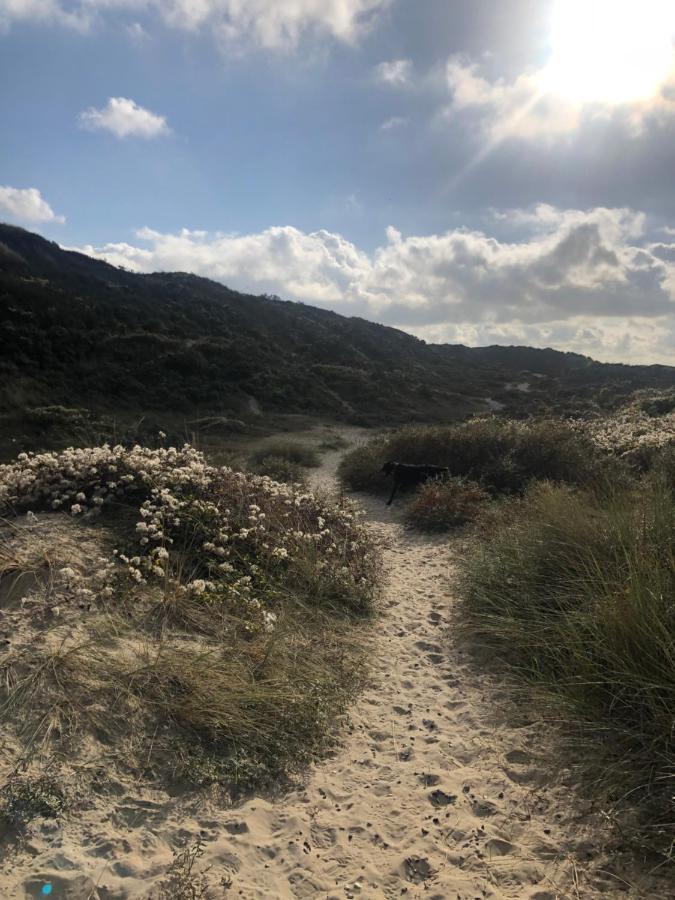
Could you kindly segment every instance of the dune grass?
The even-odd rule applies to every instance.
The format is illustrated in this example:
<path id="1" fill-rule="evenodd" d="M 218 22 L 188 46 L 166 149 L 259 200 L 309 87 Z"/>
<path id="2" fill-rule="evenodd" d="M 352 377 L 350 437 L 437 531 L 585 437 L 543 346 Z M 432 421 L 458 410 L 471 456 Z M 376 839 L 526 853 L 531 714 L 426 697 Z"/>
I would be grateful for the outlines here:
<path id="1" fill-rule="evenodd" d="M 463 613 L 470 632 L 497 650 L 504 665 L 544 694 L 548 713 L 567 720 L 581 739 L 581 746 L 589 761 L 605 760 L 605 776 L 621 808 L 640 811 L 639 835 L 645 840 L 665 844 L 674 820 L 673 794 L 675 707 L 675 500 L 672 483 L 656 475 L 632 487 L 598 493 L 549 484 L 535 485 L 517 507 L 511 505 L 497 528 L 493 521 L 490 537 L 466 563 L 462 578 Z"/>
<path id="2" fill-rule="evenodd" d="M 479 483 L 493 495 L 522 492 L 531 481 L 542 478 L 566 483 L 577 484 L 596 479 L 600 469 L 606 462 L 591 440 L 565 423 L 553 420 L 529 421 L 525 422 L 490 418 L 478 418 L 459 424 L 436 426 L 411 426 L 362 444 L 345 454 L 341 462 L 338 474 L 344 484 L 352 489 L 377 492 L 383 490 L 387 482 L 380 470 L 386 460 L 408 463 L 426 463 L 448 467 L 452 476 L 462 477 Z"/>
<path id="3" fill-rule="evenodd" d="M 316 449 L 311 445 L 288 439 L 278 438 L 271 440 L 267 440 L 249 455 L 249 462 L 254 466 L 266 459 L 271 457 L 284 460 L 296 466 L 311 468 L 317 468 L 320 464 L 320 457 Z"/>
<path id="4" fill-rule="evenodd" d="M 5 520 L 0 558 L 0 589 L 26 572 L 32 575 L 21 598 L 13 587 L 12 602 L 3 612 L 3 623 L 14 634 L 10 645 L 0 652 L 0 722 L 22 761 L 100 755 L 146 778 L 181 779 L 196 785 L 217 780 L 234 793 L 269 784 L 293 772 L 327 749 L 335 738 L 338 720 L 364 678 L 365 619 L 369 616 L 378 585 L 379 557 L 352 503 L 330 501 L 266 478 L 211 466 L 193 450 L 105 447 L 26 456 L 0 468 L 0 503 Z"/>
<path id="5" fill-rule="evenodd" d="M 439 532 L 463 525 L 478 518 L 491 498 L 488 494 L 478 483 L 459 478 L 432 479 L 421 486 L 405 509 L 404 515 L 406 523 L 422 531 Z"/>

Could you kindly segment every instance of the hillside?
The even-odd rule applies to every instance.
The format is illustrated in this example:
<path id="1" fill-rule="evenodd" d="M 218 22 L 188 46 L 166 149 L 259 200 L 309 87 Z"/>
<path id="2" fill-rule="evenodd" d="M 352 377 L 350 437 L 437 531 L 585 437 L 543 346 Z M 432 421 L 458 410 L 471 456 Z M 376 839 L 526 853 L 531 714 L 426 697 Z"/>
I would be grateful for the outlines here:
<path id="1" fill-rule="evenodd" d="M 459 345 L 431 345 L 399 330 L 274 297 L 245 295 L 207 279 L 180 273 L 134 274 L 72 251 L 15 226 L 0 225 L 0 329 L 3 337 L 0 364 L 0 412 L 7 416 L 26 409 L 57 405 L 107 411 L 170 411 L 177 414 L 233 416 L 242 420 L 260 412 L 305 413 L 358 424 L 382 424 L 462 418 L 475 411 L 506 408 L 520 416 L 552 405 L 563 411 L 591 401 L 609 405 L 638 388 L 675 386 L 675 367 L 601 364 L 581 355 L 522 347 L 469 348 Z"/>

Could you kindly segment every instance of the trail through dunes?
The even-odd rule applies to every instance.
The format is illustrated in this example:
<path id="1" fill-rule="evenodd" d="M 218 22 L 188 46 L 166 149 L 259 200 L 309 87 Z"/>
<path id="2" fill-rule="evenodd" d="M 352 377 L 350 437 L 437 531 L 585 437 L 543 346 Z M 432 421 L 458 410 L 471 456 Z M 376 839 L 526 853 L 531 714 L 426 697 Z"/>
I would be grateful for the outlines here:
<path id="1" fill-rule="evenodd" d="M 465 548 L 462 537 L 429 539 L 402 528 L 399 509 L 388 510 L 383 501 L 361 496 L 371 527 L 385 545 L 387 580 L 373 642 L 371 683 L 354 706 L 343 742 L 331 757 L 314 768 L 299 787 L 275 799 L 254 798 L 229 809 L 201 797 L 178 798 L 121 783 L 117 796 L 103 799 L 110 807 L 91 810 L 67 839 L 57 839 L 56 826 L 32 840 L 32 876 L 27 876 L 26 862 L 5 868 L 3 897 L 39 896 L 39 887 L 48 873 L 64 897 L 114 898 L 147 896 L 171 860 L 171 848 L 202 836 L 206 853 L 197 868 L 211 865 L 212 895 L 260 900 L 424 897 L 428 900 L 475 900 L 485 898 L 527 898 L 535 900 L 616 896 L 654 898 L 669 896 L 669 888 L 654 875 L 638 875 L 606 845 L 601 819 L 560 776 L 554 777 L 545 762 L 541 723 L 528 721 L 524 710 L 516 723 L 500 714 L 508 699 L 498 677 L 482 673 L 475 659 L 453 634 L 453 564 Z M 332 453 L 314 476 L 316 485 L 330 486 L 339 453 Z M 223 875 L 232 882 L 227 889 L 218 885 Z"/>
<path id="2" fill-rule="evenodd" d="M 428 538 L 403 529 L 397 509 L 389 510 L 382 501 L 360 496 L 372 528 L 385 544 L 387 583 L 372 664 L 372 684 L 354 708 L 347 739 L 335 756 L 316 768 L 302 789 L 275 803 L 253 800 L 242 806 L 227 827 L 237 836 L 221 843 L 239 861 L 232 892 L 246 898 L 365 898 L 424 897 L 433 900 L 472 900 L 476 898 L 530 898 L 534 900 L 605 896 L 665 897 L 668 889 L 652 877 L 637 881 L 622 872 L 603 843 L 600 817 L 584 806 L 572 788 L 552 781 L 542 758 L 541 726 L 522 717 L 516 725 L 505 724 L 495 710 L 505 698 L 496 677 L 482 676 L 465 652 L 451 641 L 453 560 L 464 549 L 462 539 Z M 326 485 L 333 460 L 329 457 L 314 481 Z"/>

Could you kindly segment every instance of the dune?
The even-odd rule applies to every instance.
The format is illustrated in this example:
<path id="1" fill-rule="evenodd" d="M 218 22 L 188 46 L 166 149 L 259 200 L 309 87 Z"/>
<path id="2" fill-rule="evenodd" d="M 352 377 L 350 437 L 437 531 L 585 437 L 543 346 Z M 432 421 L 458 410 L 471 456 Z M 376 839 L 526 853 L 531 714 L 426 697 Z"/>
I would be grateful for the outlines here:
<path id="1" fill-rule="evenodd" d="M 70 821 L 42 819 L 23 846 L 6 847 L 0 878 L 0 895 L 7 898 L 38 897 L 48 884 L 54 898 L 212 897 L 273 898 L 366 898 L 423 897 L 433 900 L 487 898 L 528 898 L 532 900 L 613 895 L 661 898 L 668 894 L 657 874 L 637 875 L 630 858 L 612 851 L 600 814 L 581 799 L 569 779 L 554 776 L 544 760 L 548 737 L 540 722 L 528 719 L 527 710 L 505 716 L 509 697 L 496 676 L 478 667 L 472 650 L 453 640 L 453 561 L 466 550 L 463 537 L 427 538 L 403 528 L 398 509 L 363 495 L 370 527 L 385 547 L 387 581 L 373 641 L 371 681 L 353 709 L 340 747 L 288 791 L 231 805 L 211 791 L 170 795 L 121 776 L 99 795 L 88 797 Z M 203 893 L 169 893 L 165 881 L 175 848 L 195 846 L 202 843 L 192 869 Z M 333 488 L 337 450 L 311 476 L 314 486 Z"/>

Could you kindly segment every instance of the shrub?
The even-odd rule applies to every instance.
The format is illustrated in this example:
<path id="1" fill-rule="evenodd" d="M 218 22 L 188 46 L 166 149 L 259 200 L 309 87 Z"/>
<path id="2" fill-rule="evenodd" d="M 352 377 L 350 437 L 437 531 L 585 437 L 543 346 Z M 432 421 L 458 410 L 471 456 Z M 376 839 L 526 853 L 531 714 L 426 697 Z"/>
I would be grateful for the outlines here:
<path id="1" fill-rule="evenodd" d="M 62 813 L 65 806 L 65 797 L 62 787 L 54 777 L 44 774 L 33 778 L 16 776 L 8 781 L 0 792 L 0 816 L 16 829 L 23 829 L 36 817 L 56 818 Z"/>
<path id="2" fill-rule="evenodd" d="M 466 523 L 475 519 L 490 498 L 486 492 L 478 483 L 451 478 L 432 480 L 421 486 L 405 512 L 406 521 L 419 529 L 429 531 L 443 531 Z"/>
<path id="3" fill-rule="evenodd" d="M 194 844 L 174 853 L 173 859 L 164 877 L 157 886 L 156 900 L 204 900 L 210 895 L 210 885 L 208 875 L 210 867 L 203 871 L 197 871 L 196 866 L 205 853 L 203 839 L 199 836 Z"/>
<path id="4" fill-rule="evenodd" d="M 28 555 L 13 548 L 7 558 L 49 561 L 50 571 L 37 585 L 29 603 L 5 623 L 17 633 L 0 669 L 0 720 L 33 748 L 57 740 L 61 750 L 87 735 L 109 745 L 123 744 L 128 734 L 135 762 L 150 771 L 155 760 L 161 772 L 170 758 L 172 774 L 189 774 L 194 756 L 215 759 L 212 771 L 238 789 L 268 781 L 309 761 L 330 742 L 331 725 L 361 682 L 359 622 L 370 610 L 377 587 L 378 555 L 351 502 L 321 500 L 299 487 L 206 464 L 203 456 L 187 445 L 180 449 L 107 446 L 44 454 L 23 454 L 12 464 L 0 466 L 0 514 L 14 519 L 8 542 L 28 541 L 34 548 Z M 70 552 L 70 530 L 83 541 L 85 532 L 100 535 L 100 546 L 81 557 Z M 36 628 L 45 629 L 46 610 L 57 608 L 36 646 L 28 626 L 33 608 Z M 44 545 L 48 534 L 56 535 L 52 546 Z"/>
<path id="5" fill-rule="evenodd" d="M 471 630 L 502 650 L 505 662 L 520 674 L 543 686 L 586 723 L 593 739 L 618 755 L 614 768 L 627 792 L 638 785 L 645 796 L 659 804 L 661 814 L 672 817 L 670 779 L 675 761 L 673 742 L 675 687 L 675 509 L 672 486 L 654 479 L 630 490 L 623 488 L 610 497 L 549 485 L 536 486 L 522 502 L 518 519 L 504 524 L 466 565 L 463 577 L 464 608 Z"/>
<path id="6" fill-rule="evenodd" d="M 267 441 L 249 456 L 249 462 L 254 465 L 266 458 L 271 457 L 281 458 L 298 466 L 310 467 L 317 467 L 321 464 L 319 456 L 313 447 L 295 441 L 280 439 Z"/>
<path id="7" fill-rule="evenodd" d="M 387 483 L 380 470 L 386 460 L 410 463 L 425 463 L 446 466 L 452 475 L 479 482 L 492 494 L 522 492 L 531 480 L 546 479 L 577 484 L 595 478 L 602 463 L 602 454 L 586 436 L 563 422 L 548 420 L 526 422 L 488 418 L 477 418 L 464 423 L 440 426 L 416 426 L 404 428 L 384 438 L 378 438 L 347 453 L 340 464 L 339 476 L 346 485 L 357 490 L 378 490 Z"/>
<path id="8" fill-rule="evenodd" d="M 303 467 L 292 461 L 283 457 L 279 456 L 270 455 L 256 461 L 253 465 L 254 471 L 258 474 L 268 476 L 276 481 L 303 484 L 305 481 L 305 471 Z"/>

